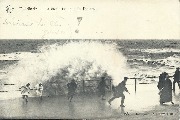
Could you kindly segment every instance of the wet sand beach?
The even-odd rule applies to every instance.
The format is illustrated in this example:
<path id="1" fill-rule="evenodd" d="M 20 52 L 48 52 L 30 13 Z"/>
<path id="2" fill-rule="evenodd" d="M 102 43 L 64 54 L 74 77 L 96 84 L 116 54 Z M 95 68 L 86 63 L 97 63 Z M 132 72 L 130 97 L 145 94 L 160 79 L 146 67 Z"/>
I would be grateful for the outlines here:
<path id="1" fill-rule="evenodd" d="M 72 102 L 67 101 L 67 96 L 44 96 L 42 100 L 37 97 L 30 97 L 28 104 L 20 98 L 13 99 L 7 100 L 1 100 L 0 105 L 0 118 L 37 118 L 35 119 L 43 118 L 47 119 L 52 118 L 59 118 L 64 119 L 62 118 L 71 119 L 81 119 L 85 118 L 90 119 L 132 119 L 138 120 L 142 119 L 151 120 L 156 120 L 154 119 L 163 120 L 165 119 L 170 120 L 179 120 L 179 89 L 173 95 L 173 100 L 175 104 L 168 103 L 161 106 L 158 101 L 159 99 L 158 92 L 156 84 L 152 84 L 140 85 L 140 83 L 137 87 L 137 91 L 135 94 L 133 85 L 127 85 L 128 88 L 131 94 L 125 94 L 126 96 L 125 103 L 126 107 L 119 107 L 120 103 L 120 98 L 113 101 L 111 107 L 107 101 L 111 97 L 111 93 L 107 93 L 106 100 L 102 101 L 97 95 L 75 95 L 75 96 Z"/>
<path id="2" fill-rule="evenodd" d="M 5 92 L 0 92 L 0 119 L 9 118 L 47 118 L 45 119 L 54 118 L 69 118 L 73 119 L 77 118 L 102 119 L 121 119 L 164 120 L 179 120 L 179 90 L 176 83 L 176 91 L 173 95 L 173 102 L 176 104 L 167 103 L 164 105 L 160 105 L 157 84 L 159 76 L 162 72 L 166 72 L 171 76 L 173 76 L 176 68 L 180 66 L 180 42 L 177 40 L 123 40 L 115 41 L 110 39 L 105 41 L 89 40 L 61 40 L 5 40 L 0 42 L 0 91 L 7 91 Z M 63 94 L 67 94 L 67 84 L 71 79 L 75 79 L 78 82 L 77 93 L 89 91 L 96 92 L 97 84 L 100 78 L 105 74 L 108 78 L 112 79 L 112 84 L 117 85 L 122 81 L 124 77 L 137 78 L 137 90 L 135 94 L 135 79 L 128 79 L 127 86 L 130 93 L 131 94 L 125 93 L 125 107 L 123 108 L 119 107 L 121 99 L 115 99 L 110 107 L 107 101 L 112 97 L 112 93 L 108 93 L 106 96 L 106 100 L 102 101 L 96 94 L 76 94 L 72 102 L 67 101 L 67 97 Z M 35 90 L 32 90 L 30 95 L 29 96 L 29 102 L 25 103 L 21 97 L 20 91 L 18 91 L 20 87 L 25 85 L 30 82 L 32 89 L 39 83 L 43 83 L 44 91 L 43 98 L 41 101 L 35 94 Z M 173 77 L 170 78 L 173 83 Z M 12 85 L 4 85 L 6 84 L 14 84 Z M 81 82 L 85 80 L 85 83 Z M 97 82 L 91 82 L 96 80 Z"/>

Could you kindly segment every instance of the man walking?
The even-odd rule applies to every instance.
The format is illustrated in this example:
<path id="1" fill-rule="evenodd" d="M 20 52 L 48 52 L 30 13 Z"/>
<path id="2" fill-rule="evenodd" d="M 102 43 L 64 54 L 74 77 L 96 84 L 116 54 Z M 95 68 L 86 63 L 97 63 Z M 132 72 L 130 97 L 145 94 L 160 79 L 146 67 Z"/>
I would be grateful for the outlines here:
<path id="1" fill-rule="evenodd" d="M 69 83 L 67 84 L 68 90 L 68 99 L 71 103 L 73 97 L 75 93 L 76 88 L 77 90 L 77 85 L 74 79 Z"/>
<path id="2" fill-rule="evenodd" d="M 125 91 L 129 93 L 130 94 L 127 89 L 126 87 L 126 83 L 128 78 L 126 77 L 124 77 L 124 79 L 120 84 L 119 82 L 118 86 L 114 87 L 113 90 L 114 93 L 112 98 L 107 102 L 111 105 L 111 102 L 115 99 L 121 97 L 121 103 L 120 107 L 125 107 L 124 104 L 125 96 L 123 92 Z"/>
<path id="3" fill-rule="evenodd" d="M 101 77 L 101 81 L 99 83 L 97 88 L 98 90 L 98 96 L 101 97 L 102 100 L 105 100 L 104 96 L 105 98 L 106 88 L 110 88 L 106 85 L 105 77 Z"/>
<path id="4" fill-rule="evenodd" d="M 175 83 L 177 82 L 180 90 L 180 75 L 179 66 L 178 69 L 177 67 L 174 75 L 173 88 L 174 93 L 175 91 Z"/>

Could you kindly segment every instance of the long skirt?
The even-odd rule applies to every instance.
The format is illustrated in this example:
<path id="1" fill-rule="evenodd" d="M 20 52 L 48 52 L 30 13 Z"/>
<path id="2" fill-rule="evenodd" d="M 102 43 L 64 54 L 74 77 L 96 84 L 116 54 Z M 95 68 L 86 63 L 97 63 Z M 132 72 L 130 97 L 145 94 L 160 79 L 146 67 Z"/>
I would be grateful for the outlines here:
<path id="1" fill-rule="evenodd" d="M 163 89 L 160 93 L 160 102 L 171 102 L 172 100 L 172 91 L 167 89 Z"/>

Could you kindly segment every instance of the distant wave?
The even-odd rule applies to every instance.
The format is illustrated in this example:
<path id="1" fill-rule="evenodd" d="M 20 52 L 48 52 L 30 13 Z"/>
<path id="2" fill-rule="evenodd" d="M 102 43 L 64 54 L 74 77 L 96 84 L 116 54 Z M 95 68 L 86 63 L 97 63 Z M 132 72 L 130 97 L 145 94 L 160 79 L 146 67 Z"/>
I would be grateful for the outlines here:
<path id="1" fill-rule="evenodd" d="M 179 49 L 167 48 L 163 48 L 159 49 L 129 49 L 129 51 L 133 52 L 134 51 L 135 52 L 136 51 L 150 53 L 165 53 L 169 52 L 180 53 L 180 50 Z"/>
<path id="2" fill-rule="evenodd" d="M 153 66 L 151 65 L 160 66 L 165 66 L 172 67 L 176 67 L 180 66 L 180 56 L 178 56 L 175 54 L 172 56 L 168 57 L 165 59 L 158 59 L 154 60 L 149 58 L 147 59 L 130 59 L 126 61 L 132 64 L 136 64 L 140 65 L 140 64 L 144 65 L 148 65 Z"/>

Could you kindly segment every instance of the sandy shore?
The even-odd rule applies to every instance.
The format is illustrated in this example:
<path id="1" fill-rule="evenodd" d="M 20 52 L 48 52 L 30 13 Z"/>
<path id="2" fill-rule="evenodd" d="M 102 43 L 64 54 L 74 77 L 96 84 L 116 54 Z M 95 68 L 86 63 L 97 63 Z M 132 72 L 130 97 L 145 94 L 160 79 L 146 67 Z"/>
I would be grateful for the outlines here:
<path id="1" fill-rule="evenodd" d="M 126 96 L 125 102 L 126 108 L 119 107 L 120 103 L 120 98 L 113 101 L 111 107 L 107 101 L 111 97 L 111 93 L 106 94 L 106 100 L 103 101 L 95 95 L 75 95 L 75 96 L 72 102 L 67 101 L 66 96 L 44 96 L 42 100 L 37 97 L 30 97 L 28 103 L 24 102 L 22 98 L 18 98 L 6 100 L 0 100 L 0 118 L 44 118 L 46 119 L 51 118 L 66 118 L 73 119 L 77 118 L 82 119 L 82 118 L 95 119 L 121 119 L 145 120 L 179 120 L 179 90 L 175 91 L 177 92 L 173 94 L 173 100 L 175 105 L 168 103 L 164 105 L 159 105 L 159 99 L 158 90 L 155 84 L 151 84 L 147 85 L 138 85 L 136 94 L 134 91 L 134 86 L 131 85 L 127 86 L 131 94 L 125 94 Z"/>
<path id="2" fill-rule="evenodd" d="M 56 96 L 52 97 L 43 97 L 43 101 L 38 98 L 29 98 L 29 102 L 27 103 L 25 102 L 20 98 L 15 99 L 11 100 L 5 100 L 1 101 L 0 106 L 0 118 L 37 118 L 35 119 L 42 118 L 46 118 L 44 119 L 53 118 L 66 118 L 73 119 L 77 118 L 82 119 L 82 118 L 95 119 L 110 119 L 108 118 L 115 119 L 122 119 L 145 120 L 143 119 L 150 120 L 156 120 L 154 119 L 163 120 L 178 120 L 179 118 L 179 104 L 171 105 L 172 104 L 158 105 L 152 106 L 151 109 L 147 109 L 135 110 L 130 107 L 132 106 L 127 105 L 123 108 L 121 107 L 113 108 L 113 106 L 108 105 L 107 100 L 103 101 L 98 98 L 99 97 L 93 96 L 76 96 L 72 102 L 68 102 L 65 96 Z"/>

